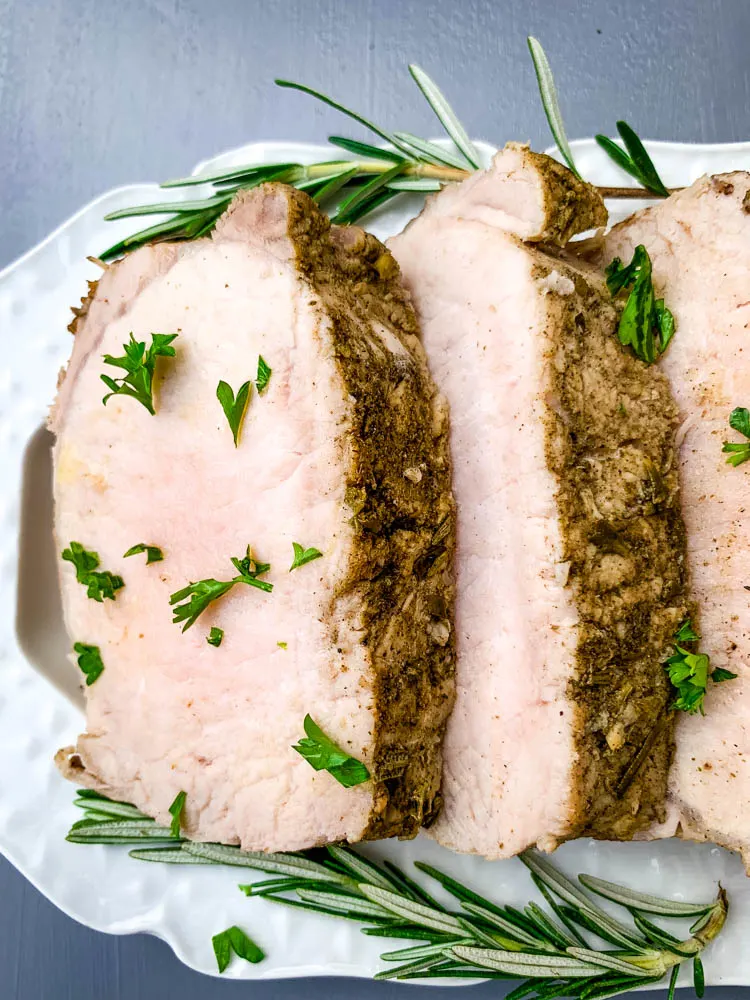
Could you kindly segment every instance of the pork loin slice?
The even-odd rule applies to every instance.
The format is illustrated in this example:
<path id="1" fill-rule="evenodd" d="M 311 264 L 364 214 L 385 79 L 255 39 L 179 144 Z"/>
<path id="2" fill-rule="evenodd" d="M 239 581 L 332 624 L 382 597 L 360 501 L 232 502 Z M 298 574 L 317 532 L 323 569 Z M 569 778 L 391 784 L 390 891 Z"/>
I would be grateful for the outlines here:
<path id="1" fill-rule="evenodd" d="M 415 302 L 431 370 L 450 405 L 454 487 L 458 509 L 457 576 L 457 703 L 447 729 L 443 782 L 444 810 L 431 830 L 444 846 L 497 858 L 513 855 L 534 844 L 549 851 L 564 839 L 583 834 L 624 839 L 662 815 L 672 736 L 662 652 L 684 611 L 683 530 L 679 514 L 673 448 L 676 411 L 665 379 L 621 348 L 614 333 L 615 315 L 599 272 L 532 247 L 504 228 L 510 216 L 491 211 L 520 188 L 539 190 L 545 175 L 545 157 L 526 157 L 524 178 L 515 177 L 510 194 L 497 188 L 509 183 L 496 167 L 433 199 L 425 212 L 389 244 Z M 589 188 L 578 225 L 589 226 L 596 195 Z M 552 216 L 535 227 L 535 231 L 560 231 Z"/>
<path id="2" fill-rule="evenodd" d="M 126 586 L 103 604 L 89 599 L 68 562 L 60 570 L 70 640 L 100 646 L 105 672 L 87 690 L 87 732 L 59 758 L 72 779 L 135 805 L 164 823 L 177 792 L 187 792 L 185 828 L 190 838 L 239 844 L 245 849 L 292 850 L 333 841 L 414 835 L 439 805 L 440 745 L 453 691 L 452 580 L 453 521 L 446 406 L 431 380 L 394 259 L 377 240 L 357 229 L 334 229 L 306 195 L 272 184 L 237 197 L 208 241 L 147 247 L 108 269 L 77 323 L 74 351 L 54 414 L 56 533 L 60 549 L 74 540 L 99 554 L 101 568 L 121 575 Z M 159 362 L 155 417 L 135 400 L 116 395 L 103 407 L 102 354 L 120 355 L 131 332 L 149 344 L 151 332 L 177 333 L 175 358 Z M 270 563 L 271 594 L 239 583 L 183 633 L 172 621 L 169 596 L 192 581 L 235 577 L 230 557 L 243 556 L 249 542 L 257 559 Z M 307 712 L 336 743 L 368 767 L 373 780 L 348 789 L 294 752 Z M 237 448 L 215 394 L 220 379 L 234 387 L 253 377 L 261 354 L 273 371 L 263 395 L 253 391 Z M 145 556 L 122 558 L 130 546 L 143 542 L 161 547 L 165 559 L 147 566 Z M 321 550 L 322 557 L 290 572 L 294 542 Z M 225 630 L 219 649 L 206 643 L 212 625 Z"/>
<path id="3" fill-rule="evenodd" d="M 707 839 L 742 852 L 746 866 L 750 865 L 750 597 L 746 588 L 750 583 L 750 465 L 729 466 L 721 443 L 745 440 L 727 424 L 732 409 L 750 405 L 750 363 L 748 330 L 750 314 L 750 173 L 738 172 L 699 180 L 691 187 L 615 226 L 604 243 L 604 262 L 618 255 L 629 262 L 636 245 L 643 244 L 651 255 L 655 287 L 675 316 L 677 332 L 659 365 L 671 383 L 682 421 L 679 463 L 693 597 L 697 601 L 700 649 L 710 655 L 712 668 L 721 667 L 739 675 L 737 679 L 718 685 L 709 684 L 704 715 L 680 716 L 676 732 L 676 754 L 670 780 L 670 818 L 656 835 L 670 836 L 677 832 L 690 839 Z"/>

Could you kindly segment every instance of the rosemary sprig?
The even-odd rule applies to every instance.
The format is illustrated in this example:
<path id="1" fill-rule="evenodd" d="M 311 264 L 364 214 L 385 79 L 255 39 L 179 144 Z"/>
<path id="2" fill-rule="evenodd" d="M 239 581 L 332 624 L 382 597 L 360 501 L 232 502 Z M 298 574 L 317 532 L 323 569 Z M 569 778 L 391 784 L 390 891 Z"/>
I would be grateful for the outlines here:
<path id="1" fill-rule="evenodd" d="M 178 840 L 130 805 L 113 803 L 94 792 L 83 791 L 74 804 L 85 810 L 84 819 L 72 827 L 67 838 L 72 843 L 126 844 L 132 846 L 131 857 L 144 861 L 177 864 L 225 865 L 262 871 L 270 878 L 238 887 L 248 896 L 260 896 L 275 903 L 365 924 L 363 934 L 405 941 L 405 946 L 380 954 L 389 967 L 376 975 L 377 979 L 524 979 L 508 996 L 508 1000 L 545 1000 L 570 996 L 586 1000 L 602 1000 L 644 986 L 653 986 L 668 976 L 671 997 L 681 965 L 691 961 L 696 992 L 701 997 L 705 978 L 700 954 L 724 927 L 729 902 L 722 887 L 712 903 L 677 902 L 634 891 L 592 876 L 580 875 L 577 885 L 535 850 L 520 855 L 551 912 L 533 901 L 521 911 L 489 900 L 434 867 L 417 862 L 417 868 L 436 882 L 451 899 L 453 908 L 438 901 L 389 861 L 377 863 L 349 847 L 337 846 L 295 853 L 244 852 L 235 847 Z M 652 921 L 656 918 L 695 919 L 685 939 L 678 939 Z M 617 919 L 596 902 L 597 895 L 626 910 L 627 922 Z"/>
<path id="2" fill-rule="evenodd" d="M 595 141 L 617 165 L 632 176 L 648 191 L 661 197 L 668 197 L 670 193 L 661 179 L 652 161 L 639 137 L 627 122 L 620 120 L 616 125 L 625 148 L 623 149 L 607 136 L 596 134 Z"/>

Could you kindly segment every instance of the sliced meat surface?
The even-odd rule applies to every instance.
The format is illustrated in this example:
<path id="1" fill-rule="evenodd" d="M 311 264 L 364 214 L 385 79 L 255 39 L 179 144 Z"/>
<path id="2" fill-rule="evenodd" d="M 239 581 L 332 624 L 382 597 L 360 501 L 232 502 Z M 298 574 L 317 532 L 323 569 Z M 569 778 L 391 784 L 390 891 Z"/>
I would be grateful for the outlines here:
<path id="1" fill-rule="evenodd" d="M 680 409 L 682 442 L 679 455 L 683 504 L 693 596 L 697 604 L 701 651 L 710 655 L 711 665 L 739 674 L 736 680 L 708 687 L 704 715 L 680 716 L 676 732 L 676 755 L 670 779 L 670 821 L 656 833 L 708 840 L 742 851 L 746 865 L 750 863 L 750 596 L 746 588 L 750 583 L 750 463 L 732 467 L 722 452 L 722 442 L 746 440 L 727 423 L 734 407 L 750 407 L 750 174 L 738 172 L 698 180 L 689 188 L 615 226 L 604 242 L 604 263 L 616 256 L 629 260 L 636 245 L 644 244 L 652 260 L 655 289 L 675 315 L 677 333 L 660 363 Z"/>
<path id="2" fill-rule="evenodd" d="M 501 152 L 492 169 L 436 196 L 421 216 L 389 243 L 415 304 L 431 369 L 451 408 L 451 437 L 458 518 L 457 567 L 457 700 L 444 743 L 443 810 L 431 831 L 447 847 L 499 859 L 535 844 L 548 851 L 565 839 L 586 833 L 623 839 L 662 816 L 672 739 L 662 652 L 684 612 L 684 537 L 679 513 L 673 443 L 677 415 L 665 378 L 621 348 L 615 335 L 616 316 L 599 272 L 522 242 L 530 228 L 496 205 L 513 204 L 516 190 L 540 190 L 551 170 L 544 158 L 511 152 L 525 157 L 526 176 L 509 179 Z M 564 202 L 565 225 L 556 225 L 552 200 L 533 215 L 535 233 L 588 228 L 602 213 L 590 188 L 580 200 L 581 214 L 570 219 L 571 202 Z"/>
<path id="3" fill-rule="evenodd" d="M 68 561 L 60 564 L 65 615 L 71 641 L 99 646 L 105 671 L 87 689 L 86 733 L 58 756 L 65 774 L 168 823 L 168 808 L 180 790 L 187 793 L 183 829 L 193 839 L 234 843 L 253 850 L 293 850 L 333 841 L 415 834 L 439 805 L 440 745 L 453 694 L 452 561 L 454 534 L 446 405 L 428 374 L 413 312 L 401 289 L 397 265 L 381 243 L 357 229 L 334 229 L 306 195 L 279 185 L 267 185 L 237 197 L 209 240 L 143 248 L 107 270 L 75 323 L 75 348 L 54 409 L 56 534 L 60 550 L 77 540 L 125 583 L 112 600 L 91 600 Z M 131 333 L 148 344 L 152 333 L 176 333 L 175 356 L 157 362 L 154 416 L 135 399 L 116 394 L 103 407 L 101 374 L 124 374 L 103 363 L 103 354 L 120 356 Z M 271 593 L 240 583 L 206 609 L 185 633 L 173 621 L 169 597 L 192 581 L 233 579 L 232 557 L 244 557 L 248 543 L 256 560 L 270 564 Z M 308 713 L 328 737 L 369 769 L 372 779 L 349 789 L 295 752 Z M 259 354 L 273 371 L 262 394 L 253 388 L 237 447 L 216 394 L 220 379 L 235 389 L 255 377 Z M 139 542 L 160 547 L 164 561 L 147 564 L 145 554 L 123 558 Z M 323 554 L 291 572 L 294 543 Z M 211 627 L 224 630 L 219 648 L 207 643 Z"/>

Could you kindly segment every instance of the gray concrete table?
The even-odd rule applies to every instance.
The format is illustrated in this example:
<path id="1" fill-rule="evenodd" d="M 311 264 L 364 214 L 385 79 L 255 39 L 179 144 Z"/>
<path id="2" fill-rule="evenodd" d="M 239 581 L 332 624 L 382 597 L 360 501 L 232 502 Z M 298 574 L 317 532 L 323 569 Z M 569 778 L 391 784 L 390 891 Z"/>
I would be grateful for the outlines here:
<path id="1" fill-rule="evenodd" d="M 258 138 L 321 140 L 332 130 L 353 134 L 338 115 L 299 95 L 274 90 L 273 76 L 285 76 L 324 89 L 383 124 L 426 135 L 436 132 L 436 123 L 405 72 L 408 61 L 420 62 L 444 87 L 472 135 L 497 142 L 529 138 L 540 149 L 549 141 L 524 40 L 532 32 L 546 45 L 561 91 L 570 136 L 612 131 L 616 117 L 625 117 L 646 137 L 693 141 L 730 141 L 750 138 L 748 54 L 750 7 L 746 0 L 551 0 L 265 0 L 0 0 L 0 268 L 15 258 L 92 197 L 116 185 L 183 174 L 204 156 Z M 5 862 L 0 860 L 0 999 L 8 1000 L 202 1000 L 319 998 L 428 996 L 427 989 L 347 980 L 300 981 L 251 985 L 212 980 L 184 969 L 164 944 L 150 937 L 108 938 L 77 925 L 56 910 Z M 502 983 L 474 988 L 472 997 L 502 996 Z M 746 996 L 750 990 L 715 990 L 712 997 Z"/>

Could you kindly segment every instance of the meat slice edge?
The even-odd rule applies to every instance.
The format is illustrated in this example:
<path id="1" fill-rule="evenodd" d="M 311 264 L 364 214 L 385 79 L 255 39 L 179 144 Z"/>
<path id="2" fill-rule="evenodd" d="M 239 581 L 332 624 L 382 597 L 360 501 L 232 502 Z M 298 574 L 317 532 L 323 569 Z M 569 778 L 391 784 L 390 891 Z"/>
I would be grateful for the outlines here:
<path id="1" fill-rule="evenodd" d="M 67 563 L 61 568 L 66 619 L 73 640 L 100 644 L 106 671 L 87 691 L 88 732 L 60 760 L 70 777 L 131 802 L 164 823 L 176 791 L 187 790 L 187 835 L 265 850 L 297 849 L 328 841 L 414 834 L 439 806 L 440 743 L 453 692 L 452 579 L 453 522 L 446 408 L 427 372 L 413 313 L 400 288 L 397 267 L 380 243 L 358 230 L 336 231 L 304 194 L 270 184 L 237 199 L 209 241 L 141 250 L 105 273 L 77 327 L 76 345 L 55 412 L 57 531 L 60 548 L 75 539 L 99 553 L 103 567 L 123 575 L 127 586 L 103 606 L 87 599 Z M 131 329 L 143 340 L 153 331 L 179 333 L 177 358 L 160 368 L 156 418 L 131 399 L 113 398 L 102 408 L 101 353 L 120 354 Z M 169 595 L 191 580 L 232 575 L 229 555 L 242 555 L 248 541 L 271 566 L 272 595 L 237 586 L 183 635 L 170 619 Z M 293 749 L 306 712 L 372 772 L 372 782 L 346 790 L 325 772 L 316 773 Z M 237 451 L 214 393 L 220 377 L 234 386 L 251 376 L 260 353 L 274 370 L 267 392 L 251 400 Z M 122 554 L 138 540 L 163 546 L 165 561 L 150 567 Z M 323 557 L 289 574 L 293 540 L 322 549 Z M 214 623 L 226 631 L 219 650 L 206 645 L 206 632 Z"/>
<path id="2" fill-rule="evenodd" d="M 673 447 L 677 416 L 665 379 L 622 350 L 614 335 L 615 315 L 600 273 L 524 244 L 504 227 L 523 233 L 524 227 L 493 210 L 509 195 L 496 189 L 506 181 L 492 169 L 435 198 L 421 216 L 389 243 L 414 300 L 431 369 L 451 408 L 451 437 L 458 516 L 457 573 L 457 704 L 448 726 L 444 754 L 444 810 L 431 831 L 446 846 L 491 857 L 511 856 L 534 844 L 549 850 L 565 839 L 581 835 L 628 838 L 663 814 L 672 738 L 668 687 L 661 664 L 663 649 L 685 610 L 684 536 L 679 513 Z M 467 187 L 468 210 L 460 198 Z"/>
<path id="3" fill-rule="evenodd" d="M 697 180 L 692 186 L 614 227 L 603 243 L 599 257 L 604 264 L 617 255 L 628 261 L 638 243 L 645 246 L 652 260 L 655 290 L 675 315 L 677 333 L 659 364 L 669 381 L 680 410 L 681 425 L 679 458 L 684 520 L 687 528 L 689 564 L 701 638 L 700 649 L 710 655 L 711 668 L 720 667 L 738 674 L 737 679 L 708 687 L 704 715 L 680 716 L 676 731 L 676 754 L 670 777 L 670 814 L 667 823 L 650 831 L 653 836 L 681 835 L 689 839 L 708 840 L 741 852 L 746 866 L 750 867 L 750 722 L 750 615 L 748 611 L 750 575 L 748 464 L 731 468 L 722 452 L 722 442 L 744 440 L 727 423 L 733 408 L 750 405 L 749 327 L 750 321 L 750 173 L 735 172 Z"/>

